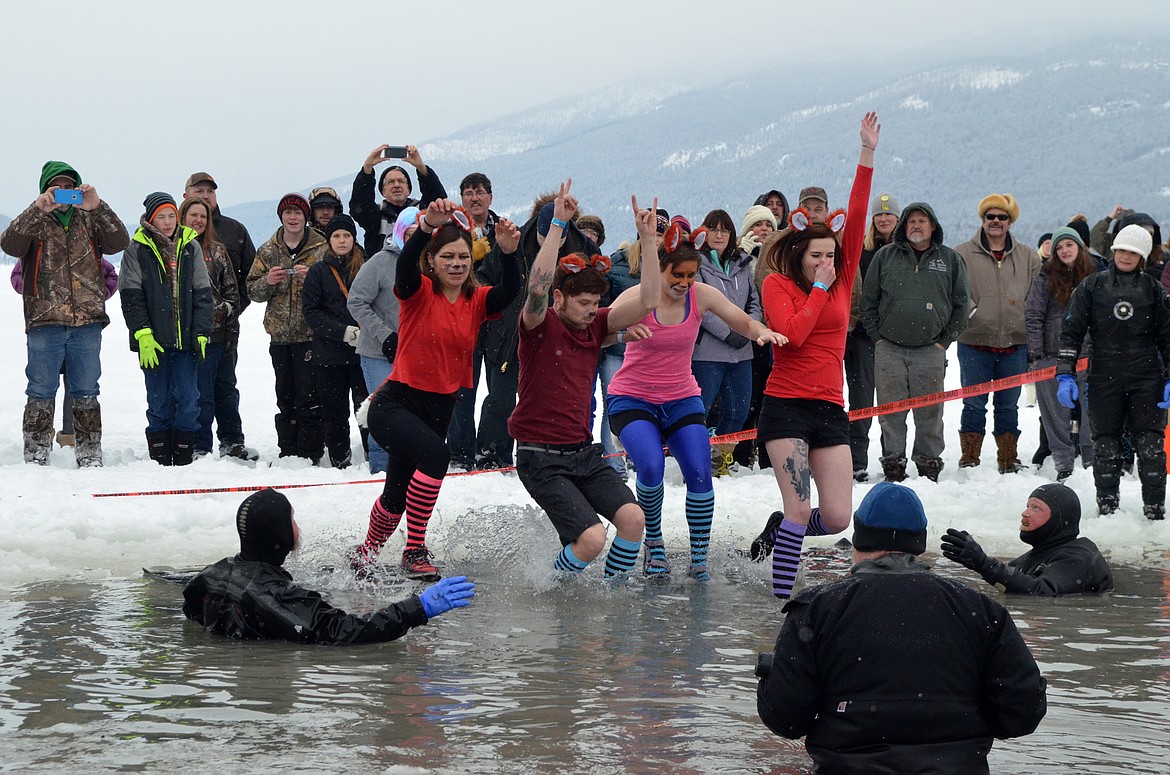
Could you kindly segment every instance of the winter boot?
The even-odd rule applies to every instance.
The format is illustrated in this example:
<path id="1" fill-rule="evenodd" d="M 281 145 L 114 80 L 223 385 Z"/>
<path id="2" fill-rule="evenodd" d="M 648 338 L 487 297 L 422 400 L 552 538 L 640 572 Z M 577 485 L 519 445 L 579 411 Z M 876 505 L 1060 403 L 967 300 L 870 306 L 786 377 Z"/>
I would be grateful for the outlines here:
<path id="1" fill-rule="evenodd" d="M 958 464 L 960 468 L 975 467 L 980 465 L 981 450 L 985 435 L 983 432 L 960 432 L 960 440 L 961 456 Z"/>
<path id="2" fill-rule="evenodd" d="M 173 466 L 173 447 L 170 430 L 157 432 L 148 432 L 146 436 L 148 447 L 148 453 L 151 459 L 163 466 Z"/>
<path id="3" fill-rule="evenodd" d="M 1165 516 L 1165 508 L 1164 503 L 1156 503 L 1152 504 L 1144 504 L 1144 515 L 1148 520 L 1157 521 L 1164 520 Z"/>
<path id="4" fill-rule="evenodd" d="M 29 398 L 26 402 L 22 421 L 23 443 L 23 456 L 25 462 L 47 465 L 52 445 L 54 431 L 53 424 L 55 405 L 53 400 L 46 400 Z"/>
<path id="5" fill-rule="evenodd" d="M 894 459 L 881 459 L 885 481 L 896 482 L 901 482 L 905 480 L 906 476 L 906 458 L 901 457 Z"/>
<path id="6" fill-rule="evenodd" d="M 62 448 L 75 446 L 76 438 L 74 433 L 67 433 L 63 430 L 56 433 L 56 443 Z"/>
<path id="7" fill-rule="evenodd" d="M 441 579 L 440 571 L 431 561 L 432 555 L 424 544 L 421 548 L 404 550 L 402 558 L 402 569 L 407 577 L 415 580 L 436 581 Z"/>
<path id="8" fill-rule="evenodd" d="M 194 432 L 177 430 L 172 433 L 173 450 L 172 459 L 173 465 L 178 466 L 184 466 L 192 463 L 195 449 Z"/>
<path id="9" fill-rule="evenodd" d="M 73 415 L 75 435 L 75 451 L 78 467 L 101 467 L 103 463 L 101 447 L 102 431 L 101 407 L 96 397 L 74 399 L 73 408 Z"/>
<path id="10" fill-rule="evenodd" d="M 734 459 L 734 444 L 713 444 L 711 448 L 712 472 L 715 477 L 720 477 L 730 475 L 738 467 Z"/>
<path id="11" fill-rule="evenodd" d="M 939 476 L 943 467 L 943 461 L 938 458 L 932 458 L 916 464 L 919 476 L 924 477 L 933 482 L 938 482 Z"/>
<path id="12" fill-rule="evenodd" d="M 1000 474 L 1016 473 L 1026 469 L 1019 459 L 1017 450 L 1018 434 L 1009 432 L 994 435 L 997 446 L 997 456 L 998 470 Z"/>
<path id="13" fill-rule="evenodd" d="M 1116 492 L 1110 493 L 1097 492 L 1097 506 L 1099 515 L 1104 516 L 1112 514 L 1119 508 L 1119 493 Z"/>

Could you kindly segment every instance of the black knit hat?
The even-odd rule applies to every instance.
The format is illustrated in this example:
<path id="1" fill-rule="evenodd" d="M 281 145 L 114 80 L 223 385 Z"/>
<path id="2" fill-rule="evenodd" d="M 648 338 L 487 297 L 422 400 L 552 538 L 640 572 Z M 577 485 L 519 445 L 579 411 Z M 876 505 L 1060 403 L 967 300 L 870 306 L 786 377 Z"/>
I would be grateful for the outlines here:
<path id="1" fill-rule="evenodd" d="M 408 194 L 413 191 L 412 182 L 408 173 L 402 166 L 396 165 L 392 165 L 388 167 L 380 174 L 378 182 L 378 191 L 381 192 L 384 186 L 385 177 L 390 171 L 395 170 L 401 171 L 406 179 L 407 190 Z"/>
<path id="2" fill-rule="evenodd" d="M 1045 241 L 1051 240 L 1053 237 L 1053 232 L 1046 232 L 1041 235 L 1039 239 L 1037 244 L 1037 248 L 1041 247 Z"/>
<path id="3" fill-rule="evenodd" d="M 292 505 L 286 496 L 271 488 L 265 488 L 254 493 L 243 501 L 237 512 L 236 525 L 240 540 L 240 558 L 246 560 L 257 560 L 281 565 L 294 547 L 294 539 L 292 523 Z"/>
<path id="4" fill-rule="evenodd" d="M 872 488 L 862 501 L 854 516 L 853 546 L 859 551 L 866 552 L 887 550 L 918 555 L 926 551 L 927 539 L 927 519 L 920 499 L 911 488 L 891 482 L 881 482 Z"/>
<path id="5" fill-rule="evenodd" d="M 175 199 L 170 195 L 164 192 L 155 192 L 148 195 L 144 200 L 145 215 L 147 222 L 152 221 L 160 209 L 168 206 L 172 208 L 177 212 L 177 207 Z"/>
<path id="6" fill-rule="evenodd" d="M 348 231 L 356 240 L 357 232 L 356 227 L 352 218 L 348 215 L 342 213 L 333 216 L 328 222 L 325 228 L 325 235 L 326 239 L 331 238 L 332 234 L 339 230 Z"/>

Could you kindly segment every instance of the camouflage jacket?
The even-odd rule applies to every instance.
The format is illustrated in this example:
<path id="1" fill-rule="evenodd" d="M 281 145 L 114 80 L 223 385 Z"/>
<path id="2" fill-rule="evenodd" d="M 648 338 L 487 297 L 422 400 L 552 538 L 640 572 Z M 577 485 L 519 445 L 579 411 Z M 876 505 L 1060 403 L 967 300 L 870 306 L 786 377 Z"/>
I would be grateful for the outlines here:
<path id="1" fill-rule="evenodd" d="M 298 275 L 287 276 L 275 285 L 269 285 L 266 276 L 271 267 L 278 266 L 287 269 L 297 265 L 311 266 L 323 257 L 329 243 L 318 232 L 306 227 L 307 240 L 294 261 L 285 244 L 283 226 L 273 236 L 258 249 L 247 279 L 248 294 L 252 301 L 267 304 L 264 317 L 264 327 L 271 337 L 273 344 L 292 344 L 310 342 L 313 334 L 304 318 L 302 307 L 302 295 L 303 281 Z"/>
<path id="2" fill-rule="evenodd" d="M 70 229 L 64 229 L 53 216 L 31 205 L 12 222 L 0 237 L 0 250 L 21 260 L 24 283 L 23 294 L 26 331 L 40 326 L 57 325 L 77 327 L 95 323 L 108 326 L 109 320 L 105 310 L 106 288 L 101 256 L 118 254 L 129 245 L 129 235 L 124 224 L 104 201 L 93 212 L 74 208 Z"/>
<path id="3" fill-rule="evenodd" d="M 213 343 L 228 342 L 230 350 L 238 343 L 239 331 L 239 315 L 242 309 L 236 273 L 226 250 L 222 243 L 217 242 L 205 247 L 204 256 L 210 281 L 213 300 L 213 330 L 210 339 Z"/>

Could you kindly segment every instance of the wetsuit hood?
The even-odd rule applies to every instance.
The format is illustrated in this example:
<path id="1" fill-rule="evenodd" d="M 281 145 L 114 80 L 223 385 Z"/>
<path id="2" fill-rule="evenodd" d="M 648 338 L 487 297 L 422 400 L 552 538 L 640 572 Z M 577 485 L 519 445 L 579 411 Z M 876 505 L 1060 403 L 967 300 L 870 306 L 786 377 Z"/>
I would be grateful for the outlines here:
<path id="1" fill-rule="evenodd" d="M 1020 532 L 1020 540 L 1037 548 L 1047 547 L 1073 540 L 1079 535 L 1079 525 L 1081 514 L 1079 498 L 1073 490 L 1065 485 L 1056 483 L 1048 483 L 1037 488 L 1028 496 L 1042 501 L 1051 509 L 1051 518 L 1042 526 L 1034 530 Z"/>
<path id="2" fill-rule="evenodd" d="M 244 500 L 237 511 L 236 524 L 240 540 L 240 558 L 245 560 L 264 561 L 280 566 L 293 548 L 295 542 L 292 517 L 293 509 L 287 497 L 271 488 L 265 488 L 254 493 Z"/>

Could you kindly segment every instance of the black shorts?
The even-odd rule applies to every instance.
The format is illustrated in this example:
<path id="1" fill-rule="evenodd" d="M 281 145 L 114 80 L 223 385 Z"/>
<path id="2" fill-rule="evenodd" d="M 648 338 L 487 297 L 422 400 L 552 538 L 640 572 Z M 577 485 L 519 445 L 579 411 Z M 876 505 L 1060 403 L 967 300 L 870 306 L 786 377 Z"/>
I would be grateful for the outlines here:
<path id="1" fill-rule="evenodd" d="M 611 522 L 619 509 L 636 501 L 633 494 L 614 469 L 604 461 L 601 444 L 575 445 L 541 445 L 517 442 L 516 468 L 519 479 L 535 502 L 545 511 L 557 532 L 563 545 L 574 543 L 587 529 L 600 522 L 598 514 Z"/>
<path id="2" fill-rule="evenodd" d="M 757 438 L 762 444 L 774 439 L 795 438 L 805 440 L 812 449 L 843 445 L 848 445 L 850 440 L 848 415 L 842 407 L 831 402 L 815 399 L 776 398 L 765 394 L 757 428 Z"/>

